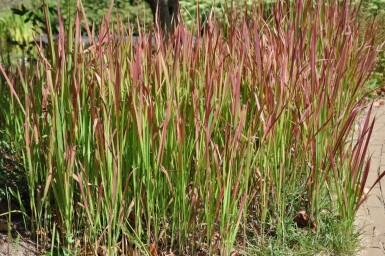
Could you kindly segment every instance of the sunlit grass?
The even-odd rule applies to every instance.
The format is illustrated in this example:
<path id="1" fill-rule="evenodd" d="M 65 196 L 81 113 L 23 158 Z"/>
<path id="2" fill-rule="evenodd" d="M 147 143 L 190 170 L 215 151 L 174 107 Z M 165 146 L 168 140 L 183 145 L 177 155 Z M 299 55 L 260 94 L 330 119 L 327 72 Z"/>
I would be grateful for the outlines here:
<path id="1" fill-rule="evenodd" d="M 356 21 L 357 8 L 346 3 L 320 1 L 315 7 L 311 1 L 296 1 L 290 4 L 280 3 L 273 7 L 272 16 L 264 20 L 260 5 L 243 14 L 238 11 L 228 12 L 224 21 L 209 20 L 202 35 L 195 35 L 181 24 L 166 41 L 161 34 L 153 32 L 154 40 L 142 32 L 134 44 L 132 28 L 121 25 L 110 28 L 108 15 L 95 36 L 86 25 L 88 35 L 94 42 L 86 46 L 81 41 L 80 32 L 85 20 L 81 6 L 69 30 L 60 23 L 59 39 L 54 42 L 50 33 L 47 52 L 40 48 L 38 61 L 13 73 L 0 66 L 9 88 L 9 108 L 4 112 L 8 119 L 7 125 L 21 145 L 31 201 L 31 228 L 40 243 L 71 254 L 131 255 L 135 252 L 154 255 L 154 251 L 193 255 L 200 253 L 228 255 L 235 250 L 246 254 L 259 253 L 307 252 L 311 244 L 318 251 L 335 254 L 351 252 L 354 248 L 338 241 L 340 233 L 355 240 L 353 220 L 363 192 L 369 165 L 366 161 L 366 151 L 373 124 L 368 116 L 356 144 L 350 144 L 353 125 L 363 106 L 361 98 L 379 49 L 374 47 L 369 27 L 364 40 L 360 40 L 360 24 Z"/>

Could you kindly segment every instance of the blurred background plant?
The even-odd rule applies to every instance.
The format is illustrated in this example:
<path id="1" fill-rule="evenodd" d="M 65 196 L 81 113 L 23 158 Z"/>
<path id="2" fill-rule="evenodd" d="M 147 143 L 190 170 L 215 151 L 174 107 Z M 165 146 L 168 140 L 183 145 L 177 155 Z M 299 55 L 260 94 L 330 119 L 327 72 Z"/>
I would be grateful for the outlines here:
<path id="1" fill-rule="evenodd" d="M 365 26 L 372 24 L 376 27 L 377 34 L 376 45 L 382 44 L 385 40 L 385 31 L 384 27 L 385 19 L 385 0 L 369 0 L 367 1 L 363 1 L 363 6 L 362 11 L 359 17 L 362 23 Z M 381 51 L 378 56 L 375 67 L 373 71 L 373 76 L 369 80 L 367 84 L 369 89 L 374 91 L 368 95 L 369 98 L 384 97 L 385 95 L 385 52 Z"/>
<path id="2" fill-rule="evenodd" d="M 370 13 L 373 14 L 380 14 L 385 12 L 385 1 L 383 0 L 366 0 L 368 1 L 363 1 L 363 6 L 365 11 Z"/>
<path id="3" fill-rule="evenodd" d="M 30 54 L 34 44 L 35 37 L 41 34 L 46 34 L 42 1 L 2 1 L 0 12 L 0 62 L 5 63 L 19 61 L 25 61 L 24 57 L 26 52 Z M 135 34 L 138 30 L 139 25 L 144 31 L 148 30 L 153 19 L 150 9 L 144 1 L 140 0 L 116 0 L 114 7 L 114 14 L 111 18 L 111 24 L 115 24 L 118 17 L 123 23 L 130 24 L 134 29 Z M 197 6 L 199 6 L 201 13 L 200 17 L 202 21 L 206 20 L 210 12 L 213 11 L 218 14 L 217 19 L 221 19 L 225 9 L 229 8 L 230 2 L 225 0 L 211 1 L 213 0 L 181 0 L 180 3 L 182 16 L 185 23 L 189 26 L 193 24 L 197 14 Z M 99 1 L 86 0 L 82 2 L 88 20 L 96 31 L 102 18 L 108 11 L 110 1 L 105 0 Z M 63 21 L 65 25 L 70 23 L 76 12 L 76 0 L 60 0 Z M 57 34 L 58 24 L 56 4 L 56 0 L 48 0 L 46 3 L 50 12 L 51 24 L 54 34 Z M 246 2 L 234 3 L 242 7 L 245 3 L 251 7 L 254 3 L 254 0 L 246 0 Z M 264 3 L 271 3 L 275 0 L 264 0 Z"/>

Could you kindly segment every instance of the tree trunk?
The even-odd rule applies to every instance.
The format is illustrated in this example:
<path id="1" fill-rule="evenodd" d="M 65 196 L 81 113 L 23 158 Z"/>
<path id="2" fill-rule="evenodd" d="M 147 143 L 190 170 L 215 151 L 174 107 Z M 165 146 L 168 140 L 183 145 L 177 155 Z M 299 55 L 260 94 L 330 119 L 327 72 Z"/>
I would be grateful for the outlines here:
<path id="1" fill-rule="evenodd" d="M 155 19 L 155 21 L 159 20 L 159 24 L 161 28 L 164 32 L 171 32 L 175 29 L 174 28 L 178 23 L 179 0 L 145 0 L 150 6 L 151 9 Z"/>

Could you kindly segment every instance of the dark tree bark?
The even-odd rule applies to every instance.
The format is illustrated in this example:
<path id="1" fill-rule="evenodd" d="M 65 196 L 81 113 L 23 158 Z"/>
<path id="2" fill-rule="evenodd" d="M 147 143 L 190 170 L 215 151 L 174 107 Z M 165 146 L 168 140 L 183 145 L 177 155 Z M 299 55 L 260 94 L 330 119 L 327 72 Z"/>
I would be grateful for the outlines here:
<path id="1" fill-rule="evenodd" d="M 179 0 L 144 0 L 149 4 L 156 21 L 158 15 L 159 20 L 159 24 L 163 31 L 168 32 L 172 32 L 174 28 L 178 23 Z"/>

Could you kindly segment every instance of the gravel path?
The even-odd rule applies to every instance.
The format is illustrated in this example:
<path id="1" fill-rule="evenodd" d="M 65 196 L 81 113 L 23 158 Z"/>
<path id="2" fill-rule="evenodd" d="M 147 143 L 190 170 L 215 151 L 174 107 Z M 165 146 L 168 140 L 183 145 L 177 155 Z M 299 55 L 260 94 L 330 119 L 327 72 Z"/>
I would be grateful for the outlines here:
<path id="1" fill-rule="evenodd" d="M 362 240 L 362 247 L 358 255 L 361 256 L 366 255 L 381 256 L 385 256 L 385 177 L 371 191 L 367 200 L 360 208 L 357 214 L 356 221 L 356 225 L 362 232 L 361 238 Z M 375 181 L 381 172 L 385 170 L 385 100 L 381 100 L 374 103 L 372 117 L 376 116 L 376 120 L 371 140 L 370 140 L 368 152 L 372 155 L 370 170 L 367 182 L 367 187 L 370 187 Z"/>

